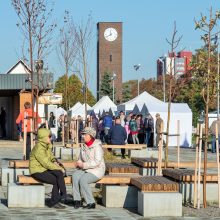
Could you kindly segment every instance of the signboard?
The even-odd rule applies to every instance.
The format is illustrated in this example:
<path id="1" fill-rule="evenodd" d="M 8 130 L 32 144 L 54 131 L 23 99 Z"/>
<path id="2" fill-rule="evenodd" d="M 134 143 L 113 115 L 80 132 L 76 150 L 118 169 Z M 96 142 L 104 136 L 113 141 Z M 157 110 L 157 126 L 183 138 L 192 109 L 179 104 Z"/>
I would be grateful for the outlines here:
<path id="1" fill-rule="evenodd" d="M 38 103 L 41 104 L 62 104 L 62 93 L 52 93 L 54 94 L 48 93 L 44 93 L 46 94 L 41 95 L 38 100 Z"/>

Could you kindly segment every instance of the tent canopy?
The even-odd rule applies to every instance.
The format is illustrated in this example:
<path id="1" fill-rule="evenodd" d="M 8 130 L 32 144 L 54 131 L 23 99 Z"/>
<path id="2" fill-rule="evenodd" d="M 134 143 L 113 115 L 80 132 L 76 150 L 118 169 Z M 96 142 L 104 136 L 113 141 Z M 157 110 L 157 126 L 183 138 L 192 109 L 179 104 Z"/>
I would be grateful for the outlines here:
<path id="1" fill-rule="evenodd" d="M 67 114 L 67 110 L 66 112 L 62 107 L 59 107 L 57 110 L 57 117 L 59 117 L 61 115 L 66 115 Z"/>
<path id="2" fill-rule="evenodd" d="M 130 100 L 129 101 L 119 105 L 117 109 L 119 110 L 117 111 L 131 111 L 135 110 L 135 114 L 137 111 L 142 112 L 143 115 L 147 110 L 147 114 L 149 112 L 155 111 L 153 112 L 167 112 L 168 107 L 168 103 L 165 103 L 151 95 L 145 91 L 138 96 Z M 179 112 L 183 112 L 187 113 L 187 112 L 191 113 L 191 111 L 187 103 L 172 103 L 171 106 L 171 111 Z M 143 113 L 142 111 L 143 109 Z"/>
<path id="3" fill-rule="evenodd" d="M 83 105 L 79 102 L 78 102 L 70 108 L 69 111 L 74 111 Z"/>
<path id="4" fill-rule="evenodd" d="M 79 115 L 83 117 L 85 117 L 85 103 L 82 105 L 74 111 L 72 111 L 71 117 L 78 116 Z M 90 106 L 87 104 L 86 103 L 87 109 L 88 110 L 92 109 L 91 108 L 91 106 Z"/>
<path id="5" fill-rule="evenodd" d="M 156 121 L 156 116 L 155 118 L 156 113 L 160 113 L 160 115 L 164 122 L 164 131 L 166 131 L 167 121 L 168 103 L 165 103 L 154 97 L 145 91 L 143 93 L 129 101 L 118 106 L 118 111 L 132 111 L 135 115 L 140 113 L 144 115 L 150 113 L 154 120 L 154 126 Z M 170 123 L 169 134 L 177 134 L 177 121 L 180 120 L 180 146 L 188 147 L 191 146 L 192 132 L 192 112 L 187 103 L 171 103 L 171 112 Z M 177 136 L 173 136 L 169 138 L 169 146 L 177 146 Z M 164 134 L 164 140 L 166 137 Z"/>
<path id="6" fill-rule="evenodd" d="M 117 107 L 113 102 L 108 96 L 103 96 L 92 108 L 93 111 L 97 114 L 102 114 L 104 110 L 105 112 L 109 111 L 107 112 L 112 111 L 114 113 L 116 110 L 117 112 Z"/>

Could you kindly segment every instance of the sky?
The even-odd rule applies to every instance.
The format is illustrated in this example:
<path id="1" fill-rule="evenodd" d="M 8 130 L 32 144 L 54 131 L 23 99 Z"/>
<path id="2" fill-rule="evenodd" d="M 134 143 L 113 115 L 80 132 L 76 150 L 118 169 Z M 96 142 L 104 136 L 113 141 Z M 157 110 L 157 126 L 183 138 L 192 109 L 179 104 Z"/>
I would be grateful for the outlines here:
<path id="1" fill-rule="evenodd" d="M 199 30 L 195 30 L 194 18 L 199 20 L 201 13 L 208 16 L 211 5 L 214 12 L 220 9 L 220 0 L 186 0 L 182 1 L 172 0 L 113 0 L 109 1 L 105 0 L 54 0 L 55 3 L 53 16 L 59 26 L 61 23 L 65 10 L 68 10 L 76 23 L 87 20 L 89 14 L 92 14 L 93 24 L 93 36 L 91 44 L 92 52 L 89 61 L 90 78 L 89 83 L 89 87 L 95 96 L 96 92 L 96 64 L 96 22 L 123 22 L 123 81 L 134 79 L 146 79 L 156 77 L 156 62 L 157 58 L 166 54 L 169 50 L 169 46 L 165 39 L 171 39 L 175 20 L 178 33 L 177 35 L 183 37 L 177 50 L 181 50 L 184 48 L 193 52 L 202 46 L 202 42 L 200 39 L 202 32 Z M 1 60 L 0 67 L 0 73 L 4 73 L 20 59 L 21 55 L 21 46 L 23 36 L 20 31 L 16 26 L 18 18 L 11 4 L 11 0 L 0 0 L 0 25 L 1 29 L 0 40 L 0 56 Z M 63 74 L 63 70 L 58 60 L 56 51 L 54 48 L 45 62 L 48 63 L 49 69 L 53 72 L 56 79 Z M 141 64 L 140 69 L 136 72 L 133 67 L 134 64 Z M 54 45 L 56 46 L 57 37 L 55 33 L 54 40 Z"/>

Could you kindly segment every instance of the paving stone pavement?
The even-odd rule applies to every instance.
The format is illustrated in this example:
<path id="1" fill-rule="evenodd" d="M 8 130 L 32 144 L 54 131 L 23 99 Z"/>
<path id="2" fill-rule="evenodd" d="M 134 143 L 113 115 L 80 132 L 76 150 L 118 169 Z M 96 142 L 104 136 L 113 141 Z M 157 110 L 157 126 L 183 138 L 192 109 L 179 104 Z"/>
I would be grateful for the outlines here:
<path id="1" fill-rule="evenodd" d="M 74 209 L 72 205 L 66 205 L 66 210 L 57 210 L 46 206 L 43 208 L 7 208 L 7 187 L 0 186 L 0 220 L 9 220 L 39 220 L 50 219 L 56 220 L 60 219 L 65 220 L 75 219 L 98 220 L 104 220 L 113 219 L 117 220 L 148 219 L 152 220 L 156 219 L 161 220 L 176 219 L 180 220 L 185 219 L 189 220 L 202 219 L 206 219 L 208 218 L 184 217 L 174 218 L 166 217 L 144 218 L 138 214 L 136 209 L 129 210 L 121 208 L 106 208 L 101 205 L 97 205 L 97 208 L 94 210 Z M 12 159 L 22 159 L 22 143 L 17 142 L 13 142 L 13 146 L 10 146 L 10 142 L 2 145 L 0 141 L 0 167 L 8 167 L 8 161 Z M 195 158 L 195 149 L 187 149 L 181 148 L 180 153 L 180 161 L 193 161 Z M 176 161 L 176 148 L 171 148 L 169 151 L 169 160 Z M 216 155 L 209 152 L 208 155 L 208 161 L 216 161 Z M 51 186 L 46 186 L 46 197 L 48 197 L 51 191 Z M 67 188 L 68 193 L 71 193 L 71 188 L 69 185 Z M 213 169 L 209 172 L 214 172 L 215 170 Z M 212 218 L 215 219 L 220 219 L 220 218 Z"/>

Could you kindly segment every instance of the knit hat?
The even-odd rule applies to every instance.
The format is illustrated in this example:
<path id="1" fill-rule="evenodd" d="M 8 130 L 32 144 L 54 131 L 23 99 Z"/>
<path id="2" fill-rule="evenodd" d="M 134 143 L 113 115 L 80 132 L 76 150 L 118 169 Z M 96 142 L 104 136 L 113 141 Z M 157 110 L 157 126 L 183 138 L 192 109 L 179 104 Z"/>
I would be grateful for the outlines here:
<path id="1" fill-rule="evenodd" d="M 94 139 L 96 136 L 96 130 L 94 128 L 90 127 L 85 127 L 84 130 L 83 129 L 81 133 L 84 134 L 88 134 L 92 136 Z"/>

